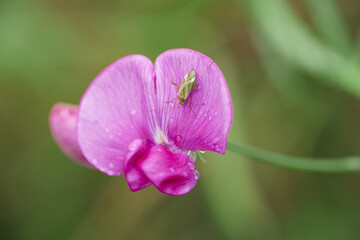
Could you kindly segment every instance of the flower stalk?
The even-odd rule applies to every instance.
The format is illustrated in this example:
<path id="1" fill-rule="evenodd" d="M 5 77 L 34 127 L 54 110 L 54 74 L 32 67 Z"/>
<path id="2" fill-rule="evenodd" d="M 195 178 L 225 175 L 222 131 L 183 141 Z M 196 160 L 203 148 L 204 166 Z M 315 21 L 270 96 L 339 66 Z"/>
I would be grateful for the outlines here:
<path id="1" fill-rule="evenodd" d="M 252 159 L 272 165 L 293 170 L 309 172 L 328 173 L 343 173 L 360 172 L 360 156 L 350 156 L 338 158 L 312 158 L 291 156 L 283 154 L 277 153 L 246 145 L 230 141 L 228 141 L 227 146 L 227 150 L 237 153 Z"/>

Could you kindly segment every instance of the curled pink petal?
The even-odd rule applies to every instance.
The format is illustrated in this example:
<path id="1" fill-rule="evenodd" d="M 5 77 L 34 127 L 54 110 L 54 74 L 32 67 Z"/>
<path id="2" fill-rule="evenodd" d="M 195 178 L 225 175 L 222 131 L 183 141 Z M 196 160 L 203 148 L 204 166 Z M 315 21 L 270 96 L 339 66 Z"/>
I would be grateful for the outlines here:
<path id="1" fill-rule="evenodd" d="M 155 63 L 156 85 L 156 89 L 150 89 L 149 97 L 154 102 L 157 109 L 162 109 L 153 114 L 157 119 L 161 116 L 161 122 L 160 127 L 163 132 L 167 132 L 170 139 L 181 149 L 194 150 L 209 150 L 224 154 L 225 152 L 228 132 L 232 123 L 232 104 L 230 94 L 224 76 L 216 64 L 208 57 L 196 51 L 188 49 L 173 49 L 163 53 L 157 58 Z M 196 71 L 196 80 L 195 84 L 199 86 L 190 92 L 190 97 L 192 102 L 188 103 L 189 99 L 182 105 L 172 106 L 180 101 L 176 99 L 179 88 L 172 84 L 172 78 L 176 84 L 179 84 L 186 74 L 193 69 Z"/>
<path id="2" fill-rule="evenodd" d="M 149 155 L 149 151 L 154 144 L 147 140 L 135 139 L 128 147 L 129 151 L 126 156 L 124 163 L 124 169 L 125 177 L 132 192 L 133 191 L 138 191 L 151 185 L 150 181 L 143 172 L 137 165 L 138 161 L 142 159 L 147 159 Z"/>
<path id="3" fill-rule="evenodd" d="M 173 195 L 182 195 L 187 193 L 193 189 L 196 184 L 198 177 L 198 172 L 194 170 L 195 166 L 191 160 L 187 153 L 183 152 L 177 153 L 173 153 L 161 145 L 157 145 L 152 147 L 147 158 L 142 161 L 138 161 L 138 165 L 153 184 L 158 190 L 166 194 Z"/>
<path id="4" fill-rule="evenodd" d="M 195 185 L 200 174 L 195 170 L 195 165 L 187 154 L 183 152 L 179 153 L 173 153 L 163 146 L 161 145 L 155 145 L 151 142 L 147 140 L 135 139 L 128 147 L 129 151 L 124 162 L 124 167 L 125 177 L 132 191 L 138 191 L 152 184 L 160 191 L 166 194 L 173 195 L 182 195 L 188 193 Z"/>
<path id="5" fill-rule="evenodd" d="M 85 156 L 92 165 L 101 171 L 109 175 L 120 175 L 123 171 L 123 162 L 128 149 L 128 145 L 135 139 L 150 139 L 147 121 L 148 109 L 146 105 L 145 82 L 152 82 L 153 72 L 153 66 L 150 60 L 144 56 L 138 55 L 132 55 L 118 60 L 100 73 L 91 84 L 82 98 L 79 106 L 78 133 L 78 138 L 80 147 Z"/>
<path id="6" fill-rule="evenodd" d="M 61 149 L 72 159 L 79 164 L 88 167 L 92 167 L 90 163 L 86 160 L 81 151 L 77 141 L 76 130 L 77 118 L 78 106 L 74 105 L 62 103 L 56 103 L 53 107 L 50 113 L 49 120 L 51 132 L 56 142 Z"/>

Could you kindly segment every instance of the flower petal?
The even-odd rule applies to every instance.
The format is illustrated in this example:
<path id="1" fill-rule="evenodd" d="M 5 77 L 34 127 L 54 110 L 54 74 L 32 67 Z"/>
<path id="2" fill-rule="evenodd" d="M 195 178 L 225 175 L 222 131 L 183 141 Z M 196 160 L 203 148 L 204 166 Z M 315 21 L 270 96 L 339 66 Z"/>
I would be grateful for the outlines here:
<path id="1" fill-rule="evenodd" d="M 192 190 L 196 183 L 199 176 L 198 172 L 194 170 L 195 166 L 191 159 L 185 152 L 173 153 L 162 145 L 155 145 L 148 140 L 135 139 L 129 146 L 129 151 L 124 162 L 124 167 L 125 177 L 132 191 L 138 191 L 152 184 L 160 191 L 166 194 L 173 195 L 182 195 L 187 193 Z"/>
<path id="2" fill-rule="evenodd" d="M 128 145 L 135 139 L 149 139 L 147 119 L 149 107 L 146 107 L 145 90 L 145 83 L 153 82 L 153 65 L 149 59 L 144 56 L 138 55 L 132 55 L 120 59 L 108 67 L 96 77 L 82 98 L 79 106 L 78 135 L 79 144 L 82 151 L 85 156 L 94 167 L 109 175 L 120 175 L 123 171 L 123 162 L 128 149 Z"/>
<path id="3" fill-rule="evenodd" d="M 153 118 L 159 119 L 161 115 L 160 128 L 163 132 L 167 133 L 169 138 L 173 140 L 175 144 L 182 149 L 195 150 L 209 150 L 224 154 L 226 147 L 227 137 L 232 121 L 232 104 L 230 94 L 224 76 L 216 64 L 208 57 L 198 52 L 188 49 L 175 49 L 164 52 L 157 58 L 155 63 L 156 87 L 149 95 L 155 103 L 156 108 L 161 109 L 154 114 Z M 167 102 L 177 98 L 178 88 L 172 84 L 172 79 L 178 85 L 186 74 L 194 68 L 197 75 L 195 85 L 200 84 L 197 88 L 191 91 L 190 96 L 192 101 L 189 108 L 188 100 L 182 105 L 172 106 L 180 100 L 175 100 L 171 103 Z"/>
<path id="4" fill-rule="evenodd" d="M 87 167 L 92 167 L 90 163 L 86 160 L 81 151 L 77 141 L 76 130 L 77 117 L 78 107 L 74 105 L 62 103 L 56 103 L 53 107 L 50 113 L 49 118 L 49 122 L 52 135 L 59 147 L 72 159 L 77 163 Z"/>
<path id="5" fill-rule="evenodd" d="M 154 145 L 147 153 L 140 156 L 136 161 L 136 165 L 159 191 L 169 195 L 182 195 L 191 191 L 196 184 L 198 177 L 198 172 L 194 170 L 195 166 L 188 155 L 184 152 L 177 153 L 173 153 L 162 145 Z"/>
<path id="6" fill-rule="evenodd" d="M 147 140 L 135 139 L 129 146 L 129 151 L 126 156 L 124 163 L 124 169 L 125 177 L 132 192 L 133 191 L 138 191 L 151 185 L 152 184 L 148 178 L 147 178 L 143 172 L 137 165 L 137 161 L 144 158 L 144 159 L 148 158 L 150 148 L 155 144 Z"/>

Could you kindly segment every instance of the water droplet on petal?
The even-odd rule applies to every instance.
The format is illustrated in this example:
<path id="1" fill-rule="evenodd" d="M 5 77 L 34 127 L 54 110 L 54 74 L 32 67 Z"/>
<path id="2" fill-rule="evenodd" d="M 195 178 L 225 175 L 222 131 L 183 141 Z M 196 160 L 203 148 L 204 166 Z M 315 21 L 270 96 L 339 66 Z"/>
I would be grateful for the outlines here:
<path id="1" fill-rule="evenodd" d="M 184 171 L 182 174 L 183 174 L 183 176 L 187 177 L 188 175 L 188 173 Z"/>
<path id="2" fill-rule="evenodd" d="M 157 150 L 158 152 L 162 152 L 164 150 L 160 147 L 158 147 Z"/>
<path id="3" fill-rule="evenodd" d="M 66 109 L 62 109 L 60 112 L 60 116 L 63 117 L 67 117 L 68 115 L 68 110 Z"/>
<path id="4" fill-rule="evenodd" d="M 195 179 L 198 180 L 200 176 L 200 174 L 196 169 L 194 172 Z"/>
<path id="5" fill-rule="evenodd" d="M 171 167 L 169 168 L 170 172 L 174 173 L 175 171 L 173 167 Z"/>
<path id="6" fill-rule="evenodd" d="M 113 168 L 114 167 L 114 163 L 110 162 L 109 164 L 109 168 Z"/>
<path id="7" fill-rule="evenodd" d="M 219 145 L 215 145 L 215 151 L 220 151 L 220 149 Z"/>
<path id="8" fill-rule="evenodd" d="M 207 117 L 207 114 L 205 112 L 204 116 Z"/>
<path id="9" fill-rule="evenodd" d="M 132 109 L 130 113 L 133 115 L 135 115 L 136 114 L 136 110 L 134 109 Z"/>
<path id="10" fill-rule="evenodd" d="M 212 118 L 211 114 L 208 119 L 211 120 Z"/>
<path id="11" fill-rule="evenodd" d="M 207 151 L 202 150 L 198 151 L 201 153 L 205 153 Z"/>
<path id="12" fill-rule="evenodd" d="M 139 139 L 137 139 L 135 140 L 129 144 L 128 148 L 130 151 L 134 151 L 141 145 L 142 141 Z"/>
<path id="13" fill-rule="evenodd" d="M 188 160 L 187 165 L 189 168 L 189 169 L 194 170 L 195 168 L 195 164 L 191 161 L 189 161 Z"/>
<path id="14" fill-rule="evenodd" d="M 181 142 L 182 138 L 182 136 L 181 135 L 177 135 L 175 138 L 175 143 L 178 144 Z"/>

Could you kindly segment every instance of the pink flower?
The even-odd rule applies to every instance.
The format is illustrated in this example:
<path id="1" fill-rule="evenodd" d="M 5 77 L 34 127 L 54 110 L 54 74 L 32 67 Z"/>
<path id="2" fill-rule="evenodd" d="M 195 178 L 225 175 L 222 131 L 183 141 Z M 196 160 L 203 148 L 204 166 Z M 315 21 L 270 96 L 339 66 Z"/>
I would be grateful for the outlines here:
<path id="1" fill-rule="evenodd" d="M 191 151 L 203 150 L 217 152 L 221 154 L 225 153 L 227 137 L 232 121 L 232 106 L 231 99 L 227 85 L 223 75 L 215 63 L 205 55 L 189 49 L 174 49 L 163 53 L 155 60 L 155 66 L 147 57 L 140 55 L 132 55 L 120 59 L 101 72 L 90 85 L 81 100 L 76 117 L 76 107 L 63 104 L 56 104 L 50 115 L 50 123 L 54 138 L 67 155 L 79 163 L 85 165 L 89 165 L 109 175 L 114 176 L 124 174 L 131 190 L 136 192 L 152 184 L 161 192 L 171 195 L 182 195 L 190 191 L 196 184 L 199 174 L 195 169 L 194 159 L 184 150 Z M 177 95 L 180 89 L 172 84 L 172 78 L 178 85 L 186 74 L 194 68 L 196 74 L 196 83 L 200 85 L 190 92 L 191 102 L 187 99 L 183 105 L 178 104 Z M 77 131 L 74 124 L 77 123 Z"/>

